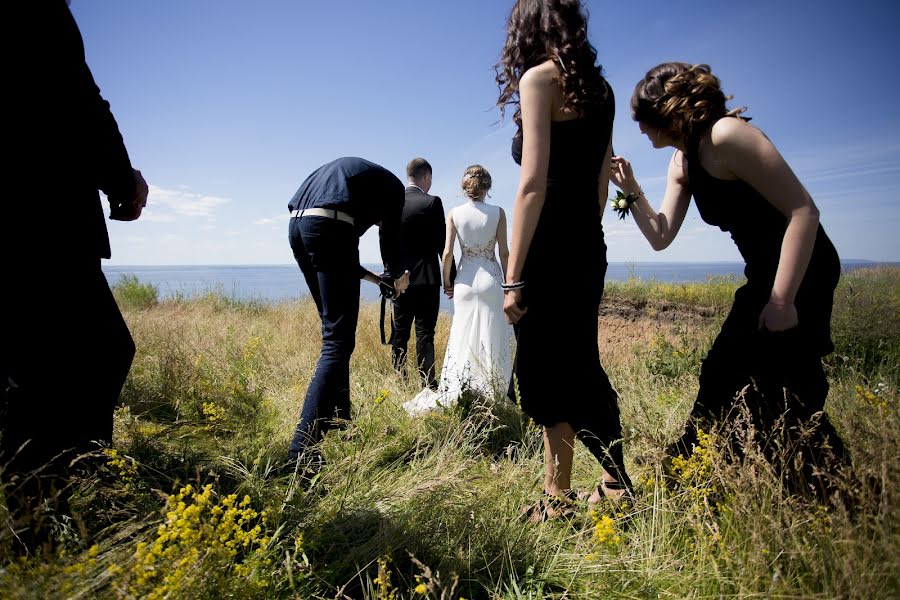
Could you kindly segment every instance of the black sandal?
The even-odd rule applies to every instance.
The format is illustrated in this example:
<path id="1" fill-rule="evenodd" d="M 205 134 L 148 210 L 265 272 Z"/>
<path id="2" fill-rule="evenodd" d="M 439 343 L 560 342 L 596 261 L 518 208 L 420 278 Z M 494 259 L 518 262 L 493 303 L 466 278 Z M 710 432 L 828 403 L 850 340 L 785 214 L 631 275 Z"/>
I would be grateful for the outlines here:
<path id="1" fill-rule="evenodd" d="M 573 518 L 577 513 L 577 495 L 573 490 L 569 490 L 560 495 L 551 495 L 544 491 L 541 498 L 536 502 L 530 505 L 523 507 L 520 512 L 520 520 L 526 521 L 532 523 L 538 523 L 558 518 Z"/>

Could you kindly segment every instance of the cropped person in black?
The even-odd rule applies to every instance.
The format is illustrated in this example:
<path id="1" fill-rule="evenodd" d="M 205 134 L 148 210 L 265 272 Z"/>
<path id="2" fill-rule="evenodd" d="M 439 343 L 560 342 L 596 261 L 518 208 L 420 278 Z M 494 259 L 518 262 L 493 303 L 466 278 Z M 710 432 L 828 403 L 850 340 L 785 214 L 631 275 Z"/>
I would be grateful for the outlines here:
<path id="1" fill-rule="evenodd" d="M 748 384 L 743 397 L 762 444 L 776 465 L 803 465 L 781 470 L 785 485 L 795 491 L 825 493 L 828 479 L 814 474 L 817 470 L 833 471 L 834 463 L 847 464 L 843 443 L 823 410 L 829 388 L 820 358 L 834 350 L 829 332 L 834 293 L 841 272 L 837 252 L 820 224 L 818 210 L 811 197 L 769 139 L 739 116 L 740 110 L 728 111 L 719 81 L 705 64 L 664 63 L 649 71 L 636 87 L 631 102 L 634 119 L 656 149 L 669 146 L 677 148 L 669 164 L 665 196 L 658 214 L 650 207 L 626 159 L 613 156 L 611 179 L 627 196 L 635 222 L 655 250 L 663 250 L 676 238 L 692 196 L 703 220 L 730 234 L 746 264 L 747 283 L 736 292 L 734 304 L 701 368 L 699 392 L 684 435 L 668 449 L 668 455 L 689 454 L 697 441 L 697 428 L 737 414 L 737 399 Z M 774 455 L 778 445 L 788 454 Z M 787 436 L 776 443 L 775 435 Z"/>
<path id="2" fill-rule="evenodd" d="M 4 60 L 7 117 L 4 128 L 6 188 L 0 219 L 3 229 L 0 274 L 4 283 L 0 298 L 0 486 L 9 515 L 0 531 L 0 547 L 10 538 L 16 553 L 31 553 L 43 546 L 46 552 L 55 542 L 53 514 L 61 523 L 70 513 L 71 476 L 77 463 L 90 464 L 84 456 L 113 441 L 113 413 L 135 354 L 135 345 L 101 269 L 101 259 L 112 256 L 99 190 L 106 194 L 112 220 L 132 221 L 139 218 L 147 201 L 148 187 L 141 173 L 133 168 L 116 120 L 87 66 L 82 35 L 65 1 L 14 2 L 4 7 L 5 39 L 16 41 Z"/>

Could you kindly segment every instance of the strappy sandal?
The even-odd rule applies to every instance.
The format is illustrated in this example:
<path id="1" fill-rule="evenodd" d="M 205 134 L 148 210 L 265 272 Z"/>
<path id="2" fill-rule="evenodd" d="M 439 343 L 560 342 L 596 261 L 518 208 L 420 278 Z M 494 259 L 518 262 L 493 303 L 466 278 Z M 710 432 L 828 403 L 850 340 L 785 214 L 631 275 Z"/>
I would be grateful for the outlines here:
<path id="1" fill-rule="evenodd" d="M 615 502 L 622 500 L 631 494 L 631 487 L 619 481 L 611 481 L 601 480 L 601 483 L 596 486 L 591 492 L 584 492 L 577 495 L 577 498 L 582 501 L 586 501 L 590 505 L 598 504 L 603 500 L 607 500 Z M 589 500 L 594 491 L 596 491 L 601 500 L 592 504 Z M 621 494 L 611 494 L 607 492 L 618 492 L 620 491 L 625 492 Z"/>
<path id="2" fill-rule="evenodd" d="M 538 523 L 558 518 L 573 518 L 577 513 L 577 494 L 572 490 L 568 490 L 562 495 L 551 495 L 544 491 L 541 498 L 536 502 L 530 505 L 523 507 L 520 512 L 520 520 L 532 523 Z"/>

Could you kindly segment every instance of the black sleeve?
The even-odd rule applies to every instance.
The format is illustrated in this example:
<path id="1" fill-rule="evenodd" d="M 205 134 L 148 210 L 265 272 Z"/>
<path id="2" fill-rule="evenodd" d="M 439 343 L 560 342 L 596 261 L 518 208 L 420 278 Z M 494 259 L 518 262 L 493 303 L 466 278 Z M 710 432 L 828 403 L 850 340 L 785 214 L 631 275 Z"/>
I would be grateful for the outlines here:
<path id="1" fill-rule="evenodd" d="M 65 14 L 60 15 L 67 44 L 57 50 L 64 71 L 68 72 L 70 80 L 74 88 L 85 130 L 85 147 L 91 154 L 86 158 L 89 166 L 93 171 L 97 185 L 108 197 L 111 203 L 129 203 L 134 199 L 136 188 L 132 166 L 121 134 L 108 102 L 103 98 L 84 57 L 83 42 L 77 24 L 65 3 L 61 1 L 54 4 L 55 8 Z"/>
<path id="2" fill-rule="evenodd" d="M 135 193 L 135 181 L 127 151 L 108 103 L 103 99 L 86 62 L 83 40 L 77 24 L 64 0 L 33 1 L 5 3 L 3 35 L 7 38 L 15 37 L 15 52 L 4 65 L 4 77 L 17 87 L 12 110 L 28 121 L 27 125 L 13 124 L 13 130 L 17 135 L 29 128 L 34 139 L 45 138 L 45 146 L 34 148 L 33 157 L 46 163 L 44 169 L 63 169 L 68 175 L 75 174 L 80 181 L 103 191 L 115 202 L 133 201 Z"/>
<path id="3" fill-rule="evenodd" d="M 432 228 L 433 230 L 432 237 L 435 243 L 435 252 L 442 255 L 446 242 L 446 227 L 444 211 L 440 197 L 435 197 L 432 209 Z"/>
<path id="4" fill-rule="evenodd" d="M 390 174 L 390 179 L 385 186 L 383 198 L 379 199 L 383 202 L 383 207 L 381 226 L 379 230 L 379 240 L 382 259 L 386 272 L 391 279 L 396 279 L 403 274 L 401 239 L 402 231 L 401 224 L 404 196 L 404 189 L 402 183 Z"/>

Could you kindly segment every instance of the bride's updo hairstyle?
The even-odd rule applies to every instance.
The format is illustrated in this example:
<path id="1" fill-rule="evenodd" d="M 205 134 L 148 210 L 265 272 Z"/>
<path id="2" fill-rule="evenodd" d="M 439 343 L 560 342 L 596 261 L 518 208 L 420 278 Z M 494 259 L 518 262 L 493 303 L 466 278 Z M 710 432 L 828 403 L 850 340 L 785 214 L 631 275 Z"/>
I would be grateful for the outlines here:
<path id="1" fill-rule="evenodd" d="M 492 184 L 492 179 L 490 174 L 482 165 L 473 165 L 467 168 L 462 179 L 461 184 L 462 189 L 466 196 L 473 200 L 482 200 L 490 189 Z"/>
<path id="2" fill-rule="evenodd" d="M 654 67 L 637 84 L 631 99 L 632 116 L 635 121 L 647 124 L 662 131 L 671 138 L 687 144 L 690 139 L 706 130 L 710 125 L 723 116 L 740 114 L 744 108 L 729 111 L 726 107 L 726 101 L 732 99 L 722 91 L 720 81 L 711 71 L 709 66 L 704 64 L 691 65 L 683 62 L 667 62 Z"/>

